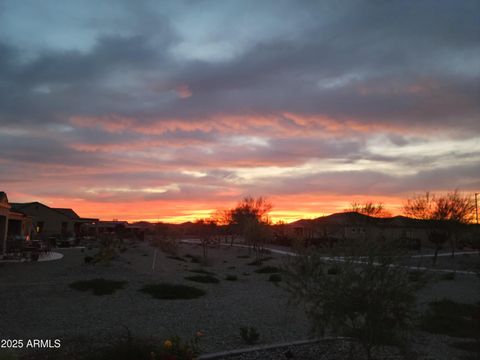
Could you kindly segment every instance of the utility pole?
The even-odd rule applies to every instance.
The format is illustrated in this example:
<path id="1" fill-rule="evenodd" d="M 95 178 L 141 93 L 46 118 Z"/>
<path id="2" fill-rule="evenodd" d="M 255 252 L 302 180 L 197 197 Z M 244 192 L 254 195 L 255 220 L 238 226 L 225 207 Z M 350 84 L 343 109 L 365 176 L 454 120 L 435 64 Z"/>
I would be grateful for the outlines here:
<path id="1" fill-rule="evenodd" d="M 478 211 L 478 204 L 477 197 L 480 193 L 475 193 L 475 201 L 476 217 L 476 221 L 477 225 L 479 224 Z"/>

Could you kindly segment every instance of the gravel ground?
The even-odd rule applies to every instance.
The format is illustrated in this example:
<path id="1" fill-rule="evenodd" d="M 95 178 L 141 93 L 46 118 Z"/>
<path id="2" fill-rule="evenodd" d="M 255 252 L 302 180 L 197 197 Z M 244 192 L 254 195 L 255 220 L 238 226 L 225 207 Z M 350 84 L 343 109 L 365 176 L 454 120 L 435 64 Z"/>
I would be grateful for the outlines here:
<path id="1" fill-rule="evenodd" d="M 127 327 L 135 337 L 154 337 L 160 341 L 174 334 L 190 339 L 199 329 L 205 333 L 202 343 L 202 349 L 207 352 L 235 349 L 244 345 L 239 335 L 239 327 L 253 326 L 258 329 L 263 343 L 302 339 L 308 336 L 308 322 L 302 310 L 287 306 L 287 294 L 272 283 L 267 281 L 269 274 L 258 274 L 253 272 L 257 267 L 246 265 L 255 258 L 241 259 L 236 257 L 248 254 L 248 250 L 224 247 L 210 250 L 209 255 L 212 265 L 205 268 L 216 274 L 222 281 L 218 284 L 202 284 L 185 280 L 184 276 L 192 275 L 186 269 L 198 269 L 199 265 L 167 258 L 159 251 L 155 271 L 151 270 L 153 255 L 153 249 L 142 243 L 138 247 L 129 249 L 109 265 L 88 266 L 83 264 L 84 256 L 94 254 L 94 250 L 67 249 L 59 250 L 65 255 L 62 260 L 39 263 L 16 263 L 0 265 L 0 316 L 1 322 L 0 339 L 60 339 L 66 347 L 69 341 L 87 336 L 102 342 L 107 338 L 126 334 Z M 192 300 L 158 300 L 138 291 L 143 285 L 162 281 L 192 285 L 207 291 L 207 296 Z M 80 292 L 67 286 L 73 281 L 93 279 L 102 278 L 128 281 L 127 286 L 111 295 L 95 296 L 88 292 Z M 201 247 L 194 245 L 182 245 L 179 254 L 201 255 Z M 226 274 L 238 275 L 238 281 L 223 281 Z M 275 265 L 276 260 L 270 260 L 269 264 Z"/>
<path id="2" fill-rule="evenodd" d="M 202 284 L 185 280 L 184 276 L 192 275 L 187 269 L 199 269 L 200 265 L 167 258 L 164 253 L 158 252 L 155 272 L 151 269 L 154 250 L 146 244 L 142 243 L 130 248 L 116 260 L 107 265 L 88 266 L 83 263 L 84 256 L 95 254 L 95 250 L 63 249 L 64 258 L 56 261 L 37 263 L 16 263 L 0 264 L 0 339 L 61 339 L 63 351 L 75 353 L 77 348 L 95 348 L 126 334 L 128 329 L 134 336 L 152 339 L 159 342 L 175 334 L 188 340 L 200 329 L 205 335 L 201 342 L 203 353 L 225 351 L 246 347 L 239 335 L 239 327 L 252 326 L 257 328 L 261 336 L 260 345 L 308 339 L 309 322 L 302 310 L 288 305 L 288 294 L 281 288 L 267 281 L 269 274 L 258 274 L 254 272 L 257 267 L 246 265 L 255 258 L 237 258 L 249 254 L 247 249 L 223 247 L 209 250 L 210 265 L 204 268 L 216 274 L 221 281 L 219 284 Z M 419 302 L 422 307 L 429 301 L 445 297 L 462 302 L 475 302 L 479 300 L 479 281 L 475 277 L 457 276 L 454 281 L 440 281 L 429 286 L 420 293 Z M 192 285 L 207 291 L 207 296 L 192 300 L 158 300 L 138 291 L 145 284 L 163 281 Z M 457 359 L 463 353 L 448 346 L 454 339 L 419 333 L 415 338 L 415 349 L 430 356 L 423 359 Z M 99 278 L 128 281 L 127 286 L 111 295 L 95 296 L 89 292 L 80 292 L 67 286 L 73 281 L 94 279 Z M 182 244 L 178 255 L 201 255 L 203 249 L 199 245 Z M 267 265 L 279 265 L 282 256 L 273 254 Z M 238 281 L 224 281 L 226 274 L 238 275 Z M 245 359 L 270 359 L 260 354 L 256 357 L 250 353 Z M 302 354 L 312 350 L 317 359 L 320 350 L 299 349 Z M 333 355 L 342 353 L 338 350 L 329 350 Z M 325 359 L 339 359 L 343 357 L 326 357 Z M 297 359 L 311 359 L 297 355 Z"/>

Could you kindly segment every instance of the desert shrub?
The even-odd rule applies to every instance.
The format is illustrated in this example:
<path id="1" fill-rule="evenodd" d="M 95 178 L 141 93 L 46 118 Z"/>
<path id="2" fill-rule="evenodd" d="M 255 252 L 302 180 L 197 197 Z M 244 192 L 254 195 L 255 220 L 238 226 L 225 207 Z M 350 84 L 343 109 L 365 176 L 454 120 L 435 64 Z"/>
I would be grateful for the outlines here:
<path id="1" fill-rule="evenodd" d="M 258 342 L 260 335 L 256 328 L 254 327 L 244 327 L 240 328 L 240 335 L 243 340 L 246 344 L 252 345 Z"/>
<path id="2" fill-rule="evenodd" d="M 246 259 L 250 258 L 250 255 L 238 255 L 237 258 L 242 259 Z"/>
<path id="3" fill-rule="evenodd" d="M 327 274 L 330 275 L 336 275 L 340 272 L 340 268 L 336 266 L 332 267 L 331 267 L 327 269 Z"/>
<path id="4" fill-rule="evenodd" d="M 440 279 L 442 280 L 446 280 L 450 281 L 451 280 L 455 280 L 456 275 L 455 272 L 447 272 L 449 273 L 445 273 L 441 275 Z"/>
<path id="5" fill-rule="evenodd" d="M 272 274 L 271 276 L 270 274 L 268 281 L 273 282 L 275 283 L 283 281 L 282 280 L 282 279 L 281 275 L 277 274 Z"/>
<path id="6" fill-rule="evenodd" d="M 236 269 L 236 266 L 230 266 L 226 269 L 232 270 Z"/>
<path id="7" fill-rule="evenodd" d="M 480 338 L 480 304 L 469 304 L 459 303 L 446 299 L 438 301 L 430 302 L 428 311 L 422 316 L 420 328 L 428 332 L 456 337 L 471 338 Z"/>
<path id="8" fill-rule="evenodd" d="M 176 256 L 178 253 L 178 245 L 174 237 L 158 237 L 151 242 L 152 246 L 153 246 L 159 249 L 163 252 L 171 255 Z"/>
<path id="9" fill-rule="evenodd" d="M 235 275 L 227 275 L 225 278 L 225 280 L 230 281 L 237 281 L 238 279 L 239 278 Z"/>
<path id="10" fill-rule="evenodd" d="M 116 342 L 101 349 L 97 349 L 94 353 L 87 357 L 88 360 L 108 360 L 112 359 L 119 360 L 129 360 L 133 359 L 140 360 L 151 360 L 151 354 L 159 351 L 158 347 L 151 342 L 141 339 L 133 338 L 129 333 L 127 337 L 122 337 Z"/>
<path id="11" fill-rule="evenodd" d="M 8 350 L 2 349 L 2 351 L 0 353 L 0 360 L 17 360 L 18 358 L 17 356 Z"/>
<path id="12" fill-rule="evenodd" d="M 196 256 L 192 256 L 190 260 L 191 263 L 201 263 L 202 259 L 201 257 Z"/>
<path id="13" fill-rule="evenodd" d="M 95 259 L 91 256 L 85 256 L 84 259 L 84 263 L 87 264 L 92 264 L 94 260 Z"/>
<path id="14" fill-rule="evenodd" d="M 202 296 L 206 294 L 204 290 L 196 288 L 191 286 L 181 285 L 166 283 L 161 283 L 159 284 L 149 284 L 140 289 L 141 292 L 149 294 L 153 297 L 157 299 L 194 299 Z"/>
<path id="15" fill-rule="evenodd" d="M 197 275 L 193 276 L 188 276 L 184 278 L 187 280 L 203 283 L 219 283 L 220 281 L 216 277 L 209 275 Z"/>
<path id="16" fill-rule="evenodd" d="M 77 281 L 70 284 L 69 286 L 74 289 L 80 291 L 92 291 L 93 294 L 99 296 L 112 294 L 116 291 L 123 288 L 128 283 L 125 281 L 120 281 L 108 280 L 100 278 L 96 279 L 84 281 Z"/>
<path id="17" fill-rule="evenodd" d="M 415 271 L 410 271 L 408 272 L 408 276 L 409 280 L 413 282 L 417 282 L 421 281 L 424 274 L 422 271 L 414 270 Z"/>
<path id="18" fill-rule="evenodd" d="M 114 259 L 118 256 L 119 249 L 122 245 L 122 241 L 112 234 L 102 234 L 100 240 L 98 252 L 94 256 L 94 260 L 90 263 L 108 263 Z"/>
<path id="19" fill-rule="evenodd" d="M 170 255 L 166 256 L 167 258 L 178 261 L 186 262 L 186 260 L 178 256 Z"/>
<path id="20" fill-rule="evenodd" d="M 247 265 L 252 266 L 259 266 L 263 265 L 264 262 L 274 259 L 273 257 L 262 257 L 264 258 L 259 258 L 247 264 Z"/>
<path id="21" fill-rule="evenodd" d="M 455 342 L 449 345 L 451 346 L 458 349 L 469 352 L 480 354 L 480 342 L 478 341 L 458 341 L 460 342 Z"/>
<path id="22" fill-rule="evenodd" d="M 212 272 L 210 272 L 204 269 L 192 269 L 190 270 L 189 271 L 189 272 L 203 274 L 208 275 L 212 275 L 212 276 L 216 275 Z"/>
<path id="23" fill-rule="evenodd" d="M 196 336 L 192 340 L 188 341 L 183 341 L 179 336 L 173 336 L 163 342 L 163 347 L 159 352 L 155 352 L 151 355 L 151 359 L 166 360 L 192 360 L 196 359 L 200 352 L 199 342 L 200 336 L 202 336 L 201 332 L 197 332 Z"/>
<path id="24" fill-rule="evenodd" d="M 388 242 L 367 242 L 361 243 L 349 244 L 335 250 L 344 256 L 333 263 L 339 270 L 335 276 L 328 275 L 328 270 L 332 265 L 326 264 L 320 251 L 300 252 L 296 257 L 289 257 L 284 267 L 283 282 L 293 301 L 304 305 L 311 322 L 313 331 L 323 336 L 327 330 L 336 335 L 350 336 L 358 339 L 365 349 L 367 357 L 371 360 L 371 350 L 375 345 L 388 344 L 404 341 L 401 335 L 412 325 L 412 317 L 419 283 L 409 281 L 408 272 L 401 268 L 391 266 L 394 258 L 395 250 Z"/>
<path id="25" fill-rule="evenodd" d="M 266 266 L 259 269 L 255 270 L 256 273 L 276 273 L 280 272 L 280 269 L 278 267 L 272 266 Z"/>

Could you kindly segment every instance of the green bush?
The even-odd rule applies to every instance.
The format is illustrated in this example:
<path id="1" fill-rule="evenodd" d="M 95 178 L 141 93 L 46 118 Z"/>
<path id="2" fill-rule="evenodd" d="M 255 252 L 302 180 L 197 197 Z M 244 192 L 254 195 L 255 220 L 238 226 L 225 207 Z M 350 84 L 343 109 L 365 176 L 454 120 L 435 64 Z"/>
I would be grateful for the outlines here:
<path id="1" fill-rule="evenodd" d="M 69 285 L 73 289 L 81 291 L 92 291 L 93 294 L 99 296 L 112 294 L 116 291 L 123 288 L 128 283 L 125 281 L 121 281 L 107 280 L 99 278 L 100 279 L 96 279 L 84 281 L 78 281 L 74 282 Z"/>
<path id="2" fill-rule="evenodd" d="M 204 290 L 189 286 L 166 283 L 161 283 L 159 284 L 149 284 L 144 286 L 140 291 L 148 294 L 157 299 L 193 299 L 198 298 L 205 295 L 206 293 Z"/>
<path id="3" fill-rule="evenodd" d="M 252 327 L 244 327 L 240 328 L 240 335 L 244 342 L 250 345 L 256 344 L 258 342 L 260 335 L 256 328 Z"/>
<path id="4" fill-rule="evenodd" d="M 343 257 L 332 264 L 325 263 L 324 256 L 320 251 L 305 250 L 296 256 L 287 258 L 282 274 L 284 286 L 290 293 L 293 301 L 304 306 L 311 321 L 313 330 L 322 337 L 328 331 L 332 335 L 350 336 L 358 339 L 364 348 L 367 358 L 372 359 L 372 348 L 376 345 L 398 343 L 408 340 L 402 337 L 410 327 L 416 300 L 416 292 L 421 284 L 409 281 L 409 274 L 403 269 L 391 266 L 399 251 L 386 241 L 379 242 L 367 240 L 363 242 L 341 243 L 331 250 L 333 254 L 339 254 Z M 327 270 L 333 267 L 340 269 L 335 276 L 329 275 Z"/>
<path id="5" fill-rule="evenodd" d="M 239 278 L 235 275 L 227 275 L 225 278 L 225 280 L 230 281 L 237 281 L 238 279 Z"/>
<path id="6" fill-rule="evenodd" d="M 184 278 L 187 280 L 203 283 L 219 283 L 220 281 L 216 277 L 209 275 L 198 275 L 194 276 L 188 276 Z"/>

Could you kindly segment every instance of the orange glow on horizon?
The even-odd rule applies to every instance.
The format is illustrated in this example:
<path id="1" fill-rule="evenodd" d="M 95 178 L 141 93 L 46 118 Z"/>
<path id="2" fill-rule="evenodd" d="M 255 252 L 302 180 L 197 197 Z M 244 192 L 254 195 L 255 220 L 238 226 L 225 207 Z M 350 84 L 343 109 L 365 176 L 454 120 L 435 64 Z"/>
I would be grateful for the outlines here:
<path id="1" fill-rule="evenodd" d="M 51 207 L 72 208 L 79 216 L 89 218 L 98 218 L 105 221 L 116 219 L 130 222 L 145 221 L 154 223 L 158 222 L 181 223 L 210 217 L 217 210 L 233 208 L 240 199 L 234 200 L 229 203 L 171 200 L 116 202 L 109 203 L 105 202 L 97 202 L 80 199 L 54 198 L 48 198 L 24 200 L 26 194 L 12 193 L 9 197 L 10 202 L 39 201 Z M 400 215 L 403 199 L 394 197 L 371 197 L 353 196 L 349 197 L 343 196 L 311 196 L 307 195 L 291 196 L 279 196 L 268 198 L 272 202 L 273 206 L 270 216 L 272 223 L 282 222 L 289 223 L 301 219 L 311 219 L 329 215 L 333 213 L 342 212 L 349 207 L 352 202 L 360 202 L 371 201 L 383 203 L 392 216 Z"/>

